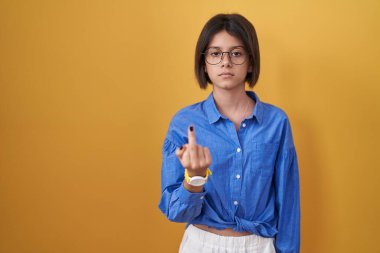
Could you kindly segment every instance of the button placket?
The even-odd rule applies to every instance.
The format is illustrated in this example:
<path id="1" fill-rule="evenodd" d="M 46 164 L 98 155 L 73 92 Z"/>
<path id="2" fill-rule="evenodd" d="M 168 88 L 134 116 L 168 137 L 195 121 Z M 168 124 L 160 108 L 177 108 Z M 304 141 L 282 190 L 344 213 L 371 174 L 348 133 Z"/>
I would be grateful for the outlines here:
<path id="1" fill-rule="evenodd" d="M 239 132 L 237 132 L 235 126 L 232 121 L 228 121 L 228 131 L 230 134 L 231 139 L 233 142 L 235 146 L 235 150 L 231 152 L 235 153 L 234 157 L 233 162 L 231 165 L 232 170 L 231 173 L 230 181 L 231 185 L 231 198 L 233 210 L 231 210 L 235 213 L 237 212 L 239 203 L 238 199 L 239 200 L 241 196 L 241 191 L 242 185 L 241 187 L 242 180 L 238 180 L 236 179 L 236 175 L 241 175 L 241 174 L 243 167 L 243 152 L 239 138 Z"/>
<path id="2" fill-rule="evenodd" d="M 233 175 L 236 175 L 232 178 L 233 180 L 233 186 L 234 184 L 233 191 L 233 199 L 235 198 L 234 202 L 233 200 L 233 205 L 237 208 L 239 204 L 239 201 L 235 199 L 239 199 L 240 197 L 241 184 L 241 180 L 239 180 L 241 176 L 240 173 L 241 169 L 240 168 L 242 165 L 242 157 L 243 155 L 241 147 L 237 147 L 236 149 L 237 165 L 236 170 Z M 235 211 L 237 210 L 236 208 Z"/>

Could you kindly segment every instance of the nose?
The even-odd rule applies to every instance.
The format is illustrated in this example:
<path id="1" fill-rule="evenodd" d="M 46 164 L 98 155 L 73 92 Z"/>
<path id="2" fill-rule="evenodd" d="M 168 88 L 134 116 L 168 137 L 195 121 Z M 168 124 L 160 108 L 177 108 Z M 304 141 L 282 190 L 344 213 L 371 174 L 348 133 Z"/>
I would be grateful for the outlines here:
<path id="1" fill-rule="evenodd" d="M 222 61 L 222 66 L 228 65 L 231 66 L 232 64 L 230 57 L 230 56 L 229 52 L 223 52 L 222 55 L 222 59 L 221 63 Z"/>

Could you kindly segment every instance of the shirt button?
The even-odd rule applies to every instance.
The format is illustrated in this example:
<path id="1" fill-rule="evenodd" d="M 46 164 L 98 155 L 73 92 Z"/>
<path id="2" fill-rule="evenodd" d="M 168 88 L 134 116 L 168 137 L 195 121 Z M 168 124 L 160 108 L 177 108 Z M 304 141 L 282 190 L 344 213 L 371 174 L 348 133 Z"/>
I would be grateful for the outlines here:
<path id="1" fill-rule="evenodd" d="M 241 176 L 238 174 L 236 176 L 237 179 L 240 179 Z"/>
<path id="2" fill-rule="evenodd" d="M 237 152 L 240 152 L 242 150 L 239 148 L 237 148 Z"/>
<path id="3" fill-rule="evenodd" d="M 201 196 L 200 199 L 204 199 L 204 196 Z"/>
<path id="4" fill-rule="evenodd" d="M 235 206 L 238 205 L 238 201 L 234 201 L 234 204 Z"/>
<path id="5" fill-rule="evenodd" d="M 243 123 L 242 126 L 245 127 L 246 127 L 246 123 Z"/>

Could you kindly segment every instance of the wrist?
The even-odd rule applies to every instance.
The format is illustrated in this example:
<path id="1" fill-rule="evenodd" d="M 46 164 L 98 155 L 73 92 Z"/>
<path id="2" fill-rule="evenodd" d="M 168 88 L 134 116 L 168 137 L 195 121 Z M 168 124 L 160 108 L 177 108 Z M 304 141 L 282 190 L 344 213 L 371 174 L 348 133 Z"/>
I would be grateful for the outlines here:
<path id="1" fill-rule="evenodd" d="M 183 183 L 184 188 L 190 192 L 195 193 L 199 193 L 203 191 L 203 187 L 205 186 L 201 185 L 203 186 L 195 186 L 191 185 L 184 180 Z"/>
<path id="2" fill-rule="evenodd" d="M 207 168 L 203 170 L 191 170 L 187 169 L 187 174 L 188 172 L 189 177 L 200 176 L 202 177 L 206 177 L 207 173 Z"/>
<path id="3" fill-rule="evenodd" d="M 209 175 L 213 174 L 212 173 L 209 169 L 208 167 L 205 172 L 204 175 L 189 175 L 189 173 L 188 169 L 185 169 L 185 180 L 189 185 L 196 186 L 201 186 L 205 184 L 207 182 Z M 197 174 L 199 173 L 195 173 L 193 174 Z M 198 170 L 197 172 L 199 172 Z"/>

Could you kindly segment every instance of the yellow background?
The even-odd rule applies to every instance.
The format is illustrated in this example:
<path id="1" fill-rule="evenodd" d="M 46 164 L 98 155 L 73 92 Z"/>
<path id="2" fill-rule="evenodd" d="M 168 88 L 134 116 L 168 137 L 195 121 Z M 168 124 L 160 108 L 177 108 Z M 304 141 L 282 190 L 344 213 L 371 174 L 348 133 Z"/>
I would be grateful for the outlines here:
<path id="1" fill-rule="evenodd" d="M 170 223 L 158 209 L 160 194 L 161 147 L 170 119 L 176 111 L 185 106 L 205 99 L 211 90 L 199 90 L 193 72 L 194 49 L 199 33 L 207 20 L 218 12 L 239 12 L 254 24 L 258 34 L 262 59 L 262 72 L 255 90 L 261 99 L 285 109 L 290 119 L 299 159 L 301 186 L 301 253 L 335 253 L 380 252 L 379 240 L 380 188 L 379 177 L 380 51 L 380 2 L 376 0 L 354 1 L 133 1 L 25 1 L 0 1 L 0 253 L 83 252 L 177 252 L 185 224 Z"/>

